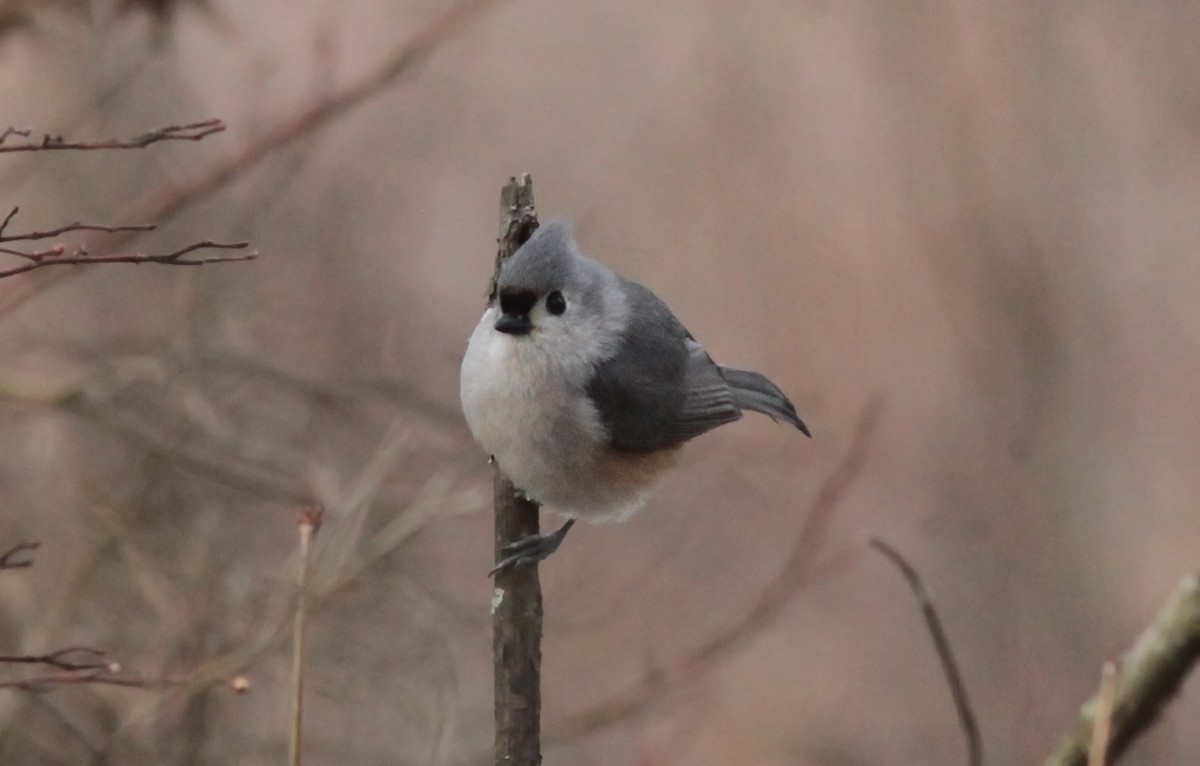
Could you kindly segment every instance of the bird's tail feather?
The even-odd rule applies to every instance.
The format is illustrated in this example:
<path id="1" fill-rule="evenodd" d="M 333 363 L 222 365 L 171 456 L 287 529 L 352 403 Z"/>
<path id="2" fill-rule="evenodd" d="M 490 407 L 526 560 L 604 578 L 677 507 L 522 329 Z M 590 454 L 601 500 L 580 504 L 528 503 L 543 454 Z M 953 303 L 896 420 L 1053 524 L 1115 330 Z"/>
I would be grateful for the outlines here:
<path id="1" fill-rule="evenodd" d="M 809 430 L 799 417 L 793 404 L 779 388 L 764 376 L 759 373 L 721 366 L 720 371 L 731 390 L 735 404 L 739 407 L 764 414 L 776 421 L 784 421 L 792 425 L 806 435 L 811 437 Z"/>

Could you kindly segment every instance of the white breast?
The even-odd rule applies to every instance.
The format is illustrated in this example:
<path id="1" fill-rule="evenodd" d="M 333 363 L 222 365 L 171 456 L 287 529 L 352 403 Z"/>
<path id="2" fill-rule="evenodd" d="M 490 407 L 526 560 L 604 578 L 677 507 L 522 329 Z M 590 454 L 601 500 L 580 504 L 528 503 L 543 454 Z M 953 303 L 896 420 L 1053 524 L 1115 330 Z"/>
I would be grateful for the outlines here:
<path id="1" fill-rule="evenodd" d="M 582 353 L 549 355 L 537 331 L 525 336 L 512 336 L 494 330 L 498 309 L 488 308 L 471 337 L 461 368 L 460 390 L 464 414 L 475 439 L 497 460 L 502 470 L 531 498 L 571 516 L 584 516 L 594 519 L 625 517 L 642 505 L 656 477 L 671 460 L 674 451 L 652 456 L 623 456 L 606 449 L 606 431 L 585 389 L 591 374 L 591 364 Z"/>

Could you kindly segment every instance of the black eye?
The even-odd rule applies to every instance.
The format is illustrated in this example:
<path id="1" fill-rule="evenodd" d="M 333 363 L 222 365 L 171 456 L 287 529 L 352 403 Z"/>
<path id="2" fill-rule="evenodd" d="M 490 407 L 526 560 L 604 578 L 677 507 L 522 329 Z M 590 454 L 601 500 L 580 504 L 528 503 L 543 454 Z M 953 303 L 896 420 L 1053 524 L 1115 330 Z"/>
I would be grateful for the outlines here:
<path id="1" fill-rule="evenodd" d="M 560 315 L 564 313 L 567 307 L 566 301 L 561 292 L 556 290 L 549 293 L 546 298 L 546 307 L 549 312 L 554 315 Z"/>

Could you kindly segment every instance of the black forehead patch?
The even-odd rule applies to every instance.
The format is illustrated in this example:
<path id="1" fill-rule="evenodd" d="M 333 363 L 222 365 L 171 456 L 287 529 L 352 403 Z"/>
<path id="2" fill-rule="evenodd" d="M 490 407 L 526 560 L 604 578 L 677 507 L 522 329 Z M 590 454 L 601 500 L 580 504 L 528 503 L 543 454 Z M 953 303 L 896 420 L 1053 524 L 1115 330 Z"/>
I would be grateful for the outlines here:
<path id="1" fill-rule="evenodd" d="M 519 288 L 506 288 L 501 289 L 499 295 L 500 306 L 503 313 L 513 315 L 527 315 L 537 301 L 537 294 L 531 290 Z"/>

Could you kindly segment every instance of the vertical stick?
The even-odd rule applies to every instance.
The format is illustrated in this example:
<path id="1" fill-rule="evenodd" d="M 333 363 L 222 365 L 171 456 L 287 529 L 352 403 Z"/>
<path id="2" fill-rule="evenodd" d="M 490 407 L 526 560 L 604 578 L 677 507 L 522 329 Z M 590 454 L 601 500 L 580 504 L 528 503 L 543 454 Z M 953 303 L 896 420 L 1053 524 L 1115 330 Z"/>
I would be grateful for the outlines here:
<path id="1" fill-rule="evenodd" d="M 495 766 L 536 766 L 541 763 L 540 740 L 540 675 L 543 610 L 538 568 L 536 564 L 500 572 L 495 576 L 493 599 L 493 637 L 495 720 L 496 725 Z M 501 193 L 500 229 L 496 267 L 489 289 L 489 300 L 494 299 L 500 265 L 529 238 L 538 226 L 530 176 L 526 174 L 519 179 L 511 179 Z M 539 532 L 539 505 L 522 497 L 496 464 L 494 478 L 495 539 L 497 562 L 504 546 Z"/>
<path id="2" fill-rule="evenodd" d="M 301 752 L 304 673 L 304 660 L 307 607 L 307 576 L 311 552 L 311 541 L 319 526 L 321 510 L 309 510 L 302 512 L 298 525 L 300 542 L 299 547 L 299 557 L 296 580 L 297 602 L 293 628 L 293 657 L 292 670 L 293 690 L 288 762 L 290 766 L 300 766 L 302 762 Z"/>
<path id="3" fill-rule="evenodd" d="M 1093 730 L 1090 742 L 1088 757 L 1088 766 L 1105 766 L 1109 763 L 1108 748 L 1111 737 L 1111 727 L 1114 703 L 1117 689 L 1120 679 L 1116 663 L 1110 660 L 1105 662 L 1102 667 L 1101 683 Z"/>

